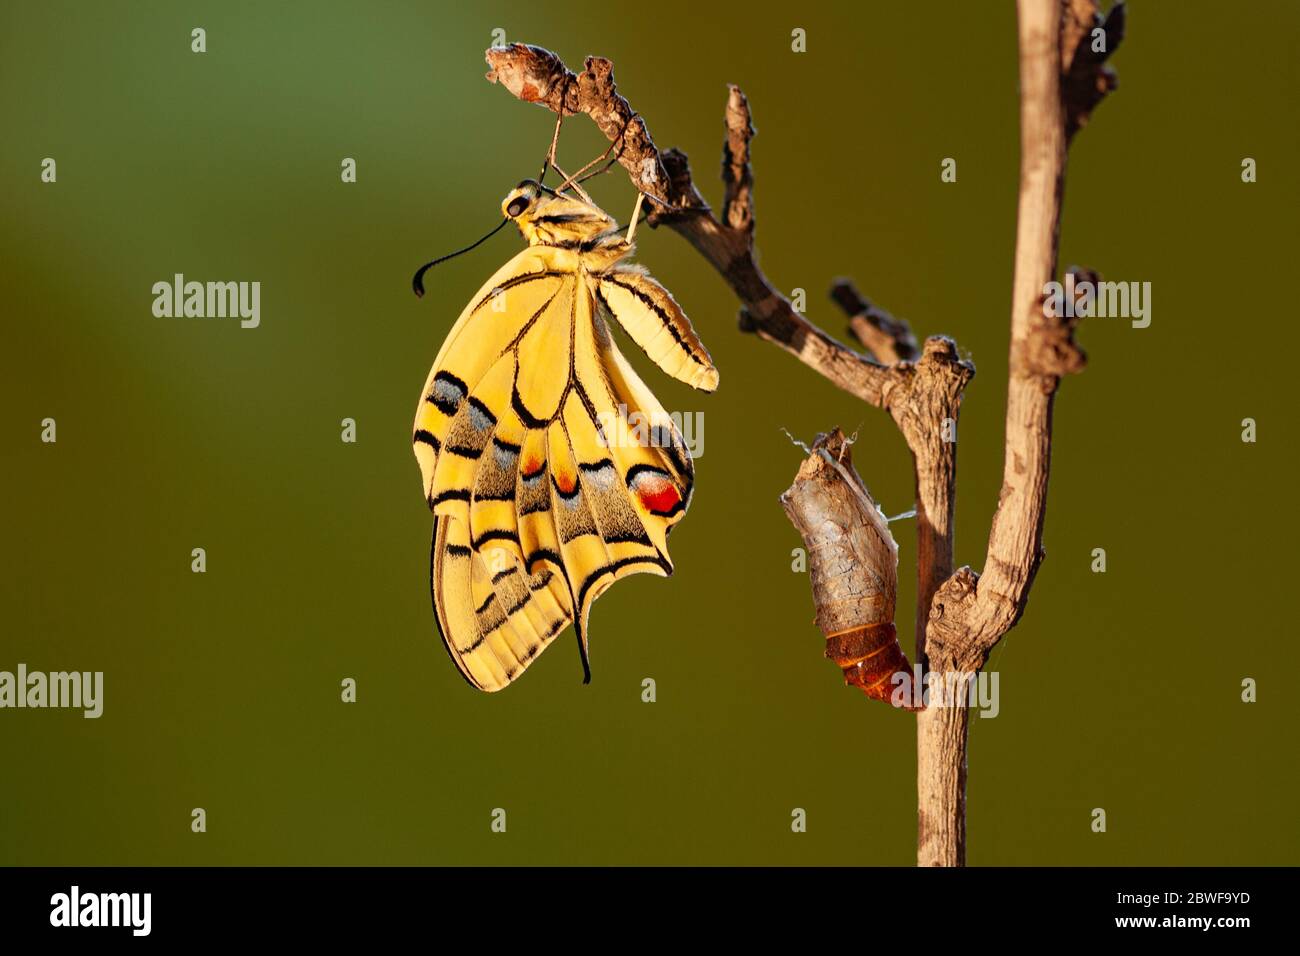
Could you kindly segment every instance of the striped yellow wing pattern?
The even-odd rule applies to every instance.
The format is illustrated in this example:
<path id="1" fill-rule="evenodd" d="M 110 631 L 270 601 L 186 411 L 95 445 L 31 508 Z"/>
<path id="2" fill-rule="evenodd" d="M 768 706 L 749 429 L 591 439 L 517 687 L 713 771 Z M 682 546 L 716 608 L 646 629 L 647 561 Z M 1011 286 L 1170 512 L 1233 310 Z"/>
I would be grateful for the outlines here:
<path id="1" fill-rule="evenodd" d="M 431 589 L 440 633 L 463 676 L 479 690 L 496 691 L 512 682 L 558 634 L 573 622 L 588 680 L 587 622 L 591 604 L 613 581 L 644 571 L 666 576 L 673 571 L 666 547 L 668 531 L 685 513 L 693 486 L 693 464 L 677 427 L 613 343 L 606 320 L 614 317 L 664 370 L 698 387 L 714 388 L 718 376 L 685 316 L 665 290 L 639 270 L 616 264 L 628 250 L 597 236 L 593 249 L 536 241 L 490 279 L 452 328 L 428 378 L 415 419 L 414 446 L 435 523 L 431 557 Z M 548 221 L 534 204 L 531 214 L 541 229 Z"/>

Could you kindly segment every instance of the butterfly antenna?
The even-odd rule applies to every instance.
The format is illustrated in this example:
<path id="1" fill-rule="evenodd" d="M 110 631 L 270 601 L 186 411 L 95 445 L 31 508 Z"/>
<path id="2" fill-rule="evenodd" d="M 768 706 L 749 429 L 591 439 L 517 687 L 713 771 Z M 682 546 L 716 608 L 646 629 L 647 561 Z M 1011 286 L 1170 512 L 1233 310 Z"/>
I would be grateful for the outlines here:
<path id="1" fill-rule="evenodd" d="M 511 221 L 509 218 L 503 218 L 500 224 L 478 240 L 466 247 L 450 254 L 440 257 L 425 264 L 417 270 L 412 281 L 413 290 L 417 297 L 422 297 L 424 293 L 423 277 L 428 270 L 441 263 L 472 250 L 490 238 Z"/>

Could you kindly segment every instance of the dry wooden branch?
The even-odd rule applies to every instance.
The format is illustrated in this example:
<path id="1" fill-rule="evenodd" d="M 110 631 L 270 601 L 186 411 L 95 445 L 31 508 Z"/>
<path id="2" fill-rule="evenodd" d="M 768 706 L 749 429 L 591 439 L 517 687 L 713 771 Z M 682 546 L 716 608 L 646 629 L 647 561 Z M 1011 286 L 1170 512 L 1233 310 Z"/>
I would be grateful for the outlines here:
<path id="1" fill-rule="evenodd" d="M 990 532 L 983 575 L 964 566 L 939 587 L 932 600 L 926 647 L 930 667 L 972 677 L 984 664 L 991 649 L 1023 614 L 1031 585 L 1043 557 L 1042 541 L 1052 438 L 1052 407 L 1060 377 L 1081 370 L 1086 357 L 1073 341 L 1073 320 L 1049 316 L 1043 308 L 1044 287 L 1055 276 L 1067 143 L 1114 83 L 1103 62 L 1118 44 L 1125 19 L 1122 3 L 1113 8 L 1105 23 L 1116 28 L 1102 57 L 1083 53 L 1093 28 L 1101 22 L 1095 0 L 1018 0 L 1021 163 L 1011 317 L 1011 350 L 1004 447 L 1004 482 Z M 965 808 L 967 709 L 961 706 L 927 709 L 918 715 L 918 862 L 923 865 L 963 865 L 965 861 Z"/>
<path id="2" fill-rule="evenodd" d="M 889 364 L 916 359 L 920 353 L 916 339 L 909 324 L 880 309 L 859 293 L 852 280 L 841 278 L 833 281 L 830 296 L 849 317 L 850 330 L 869 352 L 880 362 Z"/>
<path id="3" fill-rule="evenodd" d="M 1064 12 L 1061 33 L 1062 95 L 1064 104 L 1067 144 L 1086 123 L 1092 112 L 1107 94 L 1118 87 L 1117 75 L 1105 62 L 1123 40 L 1126 24 L 1126 7 L 1122 1 L 1115 3 L 1104 18 L 1097 8 L 1096 0 L 1070 0 Z M 1101 50 L 1094 35 L 1097 30 L 1101 30 Z"/>
<path id="4" fill-rule="evenodd" d="M 804 317 L 764 276 L 754 254 L 754 204 L 750 147 L 754 132 L 748 100 L 735 85 L 727 93 L 722 171 L 726 194 L 719 220 L 694 185 L 686 155 L 677 150 L 659 151 L 645 123 L 616 89 L 609 60 L 587 57 L 583 73 L 574 74 L 551 52 L 522 44 L 488 50 L 489 77 L 516 96 L 562 115 L 587 114 L 611 142 L 635 186 L 654 201 L 650 225 L 665 224 L 686 238 L 727 282 L 741 303 L 740 328 L 783 348 L 833 384 L 892 415 L 912 454 L 916 479 L 918 539 L 917 663 L 957 675 L 958 687 L 973 679 L 993 645 L 1021 616 L 1040 561 L 1050 452 L 1052 402 L 1061 376 L 1080 370 L 1085 357 L 1073 340 L 1073 320 L 1045 315 L 1042 289 L 1055 272 L 1066 145 L 1116 81 L 1105 62 L 1123 37 L 1124 9 L 1120 2 L 1102 19 L 1095 0 L 1018 0 L 1021 98 L 1021 176 L 1011 322 L 1011 356 L 1005 439 L 1004 485 L 990 534 L 983 576 L 965 567 L 953 574 L 953 512 L 956 472 L 956 424 L 963 392 L 975 371 L 950 338 L 932 335 L 918 352 L 910 327 L 873 306 L 842 279 L 831 296 L 849 314 L 851 328 L 870 355 L 843 346 Z M 821 563 L 813 582 L 819 623 L 832 639 L 827 650 L 854 684 L 867 641 L 892 653 L 875 616 L 884 609 L 851 598 L 872 593 L 872 576 L 861 541 L 847 528 L 862 528 L 861 498 L 870 499 L 847 458 L 847 447 L 824 435 L 782 503 Z M 918 862 L 923 865 L 964 864 L 967 709 L 959 692 L 956 706 L 928 706 L 918 714 Z M 855 633 L 854 641 L 834 642 L 841 629 Z M 828 446 L 835 446 L 834 468 L 827 470 Z M 1100 50 L 1093 32 L 1099 27 L 1106 37 Z"/>
<path id="5" fill-rule="evenodd" d="M 634 185 L 657 203 L 648 218 L 651 225 L 665 224 L 686 238 L 724 277 L 741 303 L 741 327 L 781 346 L 840 387 L 874 406 L 884 407 L 898 376 L 891 370 L 837 342 L 800 315 L 763 275 L 753 255 L 752 175 L 749 160 L 749 145 L 753 130 L 748 103 L 738 87 L 730 87 L 725 113 L 727 135 L 724 159 L 725 202 L 723 222 L 718 221 L 695 187 L 686 156 L 676 149 L 660 153 L 643 121 L 616 90 L 610 60 L 588 56 L 583 73 L 574 75 L 553 53 L 534 46 L 516 44 L 487 50 L 488 79 L 498 82 L 519 98 L 565 114 L 587 113 L 610 141 L 619 144 L 619 162 L 628 170 Z"/>
<path id="6" fill-rule="evenodd" d="M 1109 75 L 1104 56 L 1084 55 L 1094 24 L 1117 25 L 1107 49 L 1114 51 L 1125 23 L 1122 3 L 1102 22 L 1094 2 L 1077 0 L 1020 0 L 1021 172 L 1012 299 L 1010 377 L 1006 420 L 1003 486 L 991 529 L 983 575 L 964 567 L 942 585 L 932 604 L 928 653 L 952 671 L 978 671 L 995 643 L 1017 622 L 1025 609 L 1029 590 L 1043 556 L 1041 544 L 1050 458 L 1053 401 L 1061 376 L 1081 370 L 1087 358 L 1073 341 L 1075 319 L 1051 316 L 1043 307 L 1044 287 L 1056 274 L 1059 226 L 1068 130 L 1080 128 L 1101 98 L 1095 91 L 1114 84 L 1098 77 Z M 1071 58 L 1062 60 L 1062 50 L 1071 50 Z M 1070 86 L 1061 86 L 1065 77 L 1073 78 Z"/>

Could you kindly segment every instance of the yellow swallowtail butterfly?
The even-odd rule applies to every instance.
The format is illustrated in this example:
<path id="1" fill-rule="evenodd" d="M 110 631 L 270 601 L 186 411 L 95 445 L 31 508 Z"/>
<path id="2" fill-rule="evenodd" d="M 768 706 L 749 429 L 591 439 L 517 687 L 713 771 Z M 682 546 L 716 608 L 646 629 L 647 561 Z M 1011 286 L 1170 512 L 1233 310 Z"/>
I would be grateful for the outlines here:
<path id="1" fill-rule="evenodd" d="M 497 691 L 512 682 L 568 624 L 574 623 L 586 680 L 590 679 L 586 621 L 592 602 L 617 579 L 636 572 L 672 573 L 665 539 L 690 502 L 693 480 L 692 459 L 675 424 L 618 349 L 609 330 L 612 317 L 666 374 L 708 392 L 717 387 L 718 373 L 681 307 L 644 269 L 625 261 L 634 249 L 635 212 L 626 238 L 613 219 L 593 204 L 526 179 L 506 196 L 501 210 L 519 229 L 529 245 L 492 276 L 464 309 L 437 355 L 420 397 L 412 438 L 427 501 L 435 517 L 431 553 L 431 591 L 439 631 L 454 661 L 472 687 Z"/>

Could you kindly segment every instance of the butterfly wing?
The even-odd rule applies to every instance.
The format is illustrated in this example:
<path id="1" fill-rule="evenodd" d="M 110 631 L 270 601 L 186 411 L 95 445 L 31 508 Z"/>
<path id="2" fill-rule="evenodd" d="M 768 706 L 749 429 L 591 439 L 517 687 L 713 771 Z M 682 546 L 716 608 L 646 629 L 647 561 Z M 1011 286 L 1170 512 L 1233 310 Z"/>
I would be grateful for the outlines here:
<path id="1" fill-rule="evenodd" d="M 440 635 L 465 679 L 477 689 L 492 692 L 507 686 L 572 620 L 566 604 L 568 591 L 556 587 L 556 574 L 547 567 L 532 575 L 524 574 L 517 563 L 497 560 L 469 547 L 466 525 L 448 517 L 435 518 L 431 555 L 431 587 Z"/>
<path id="2" fill-rule="evenodd" d="M 413 436 L 429 503 L 436 517 L 431 566 L 431 585 L 440 631 L 462 674 L 477 688 L 492 691 L 508 685 L 569 623 L 574 623 L 588 676 L 586 626 L 591 603 L 618 578 L 641 571 L 670 575 L 666 535 L 687 508 L 693 481 L 692 462 L 675 424 L 615 346 L 597 309 L 598 279 L 580 272 L 573 251 L 533 246 L 490 280 L 451 332 L 427 381 Z M 493 289 L 504 289 L 506 309 L 500 313 L 488 311 Z"/>
<path id="3" fill-rule="evenodd" d="M 531 319 L 558 294 L 566 280 L 535 247 L 521 251 L 484 284 L 462 313 L 445 340 L 426 381 L 416 413 L 413 434 L 414 450 L 421 469 L 426 498 L 434 505 L 432 490 L 435 468 L 457 412 L 461 411 L 469 392 L 525 328 Z"/>
<path id="4" fill-rule="evenodd" d="M 595 284 L 595 293 L 604 310 L 616 319 L 630 336 L 665 373 L 693 387 L 710 392 L 717 388 L 719 377 L 709 355 L 684 312 L 669 292 L 637 265 L 622 263 L 599 278 Z"/>

